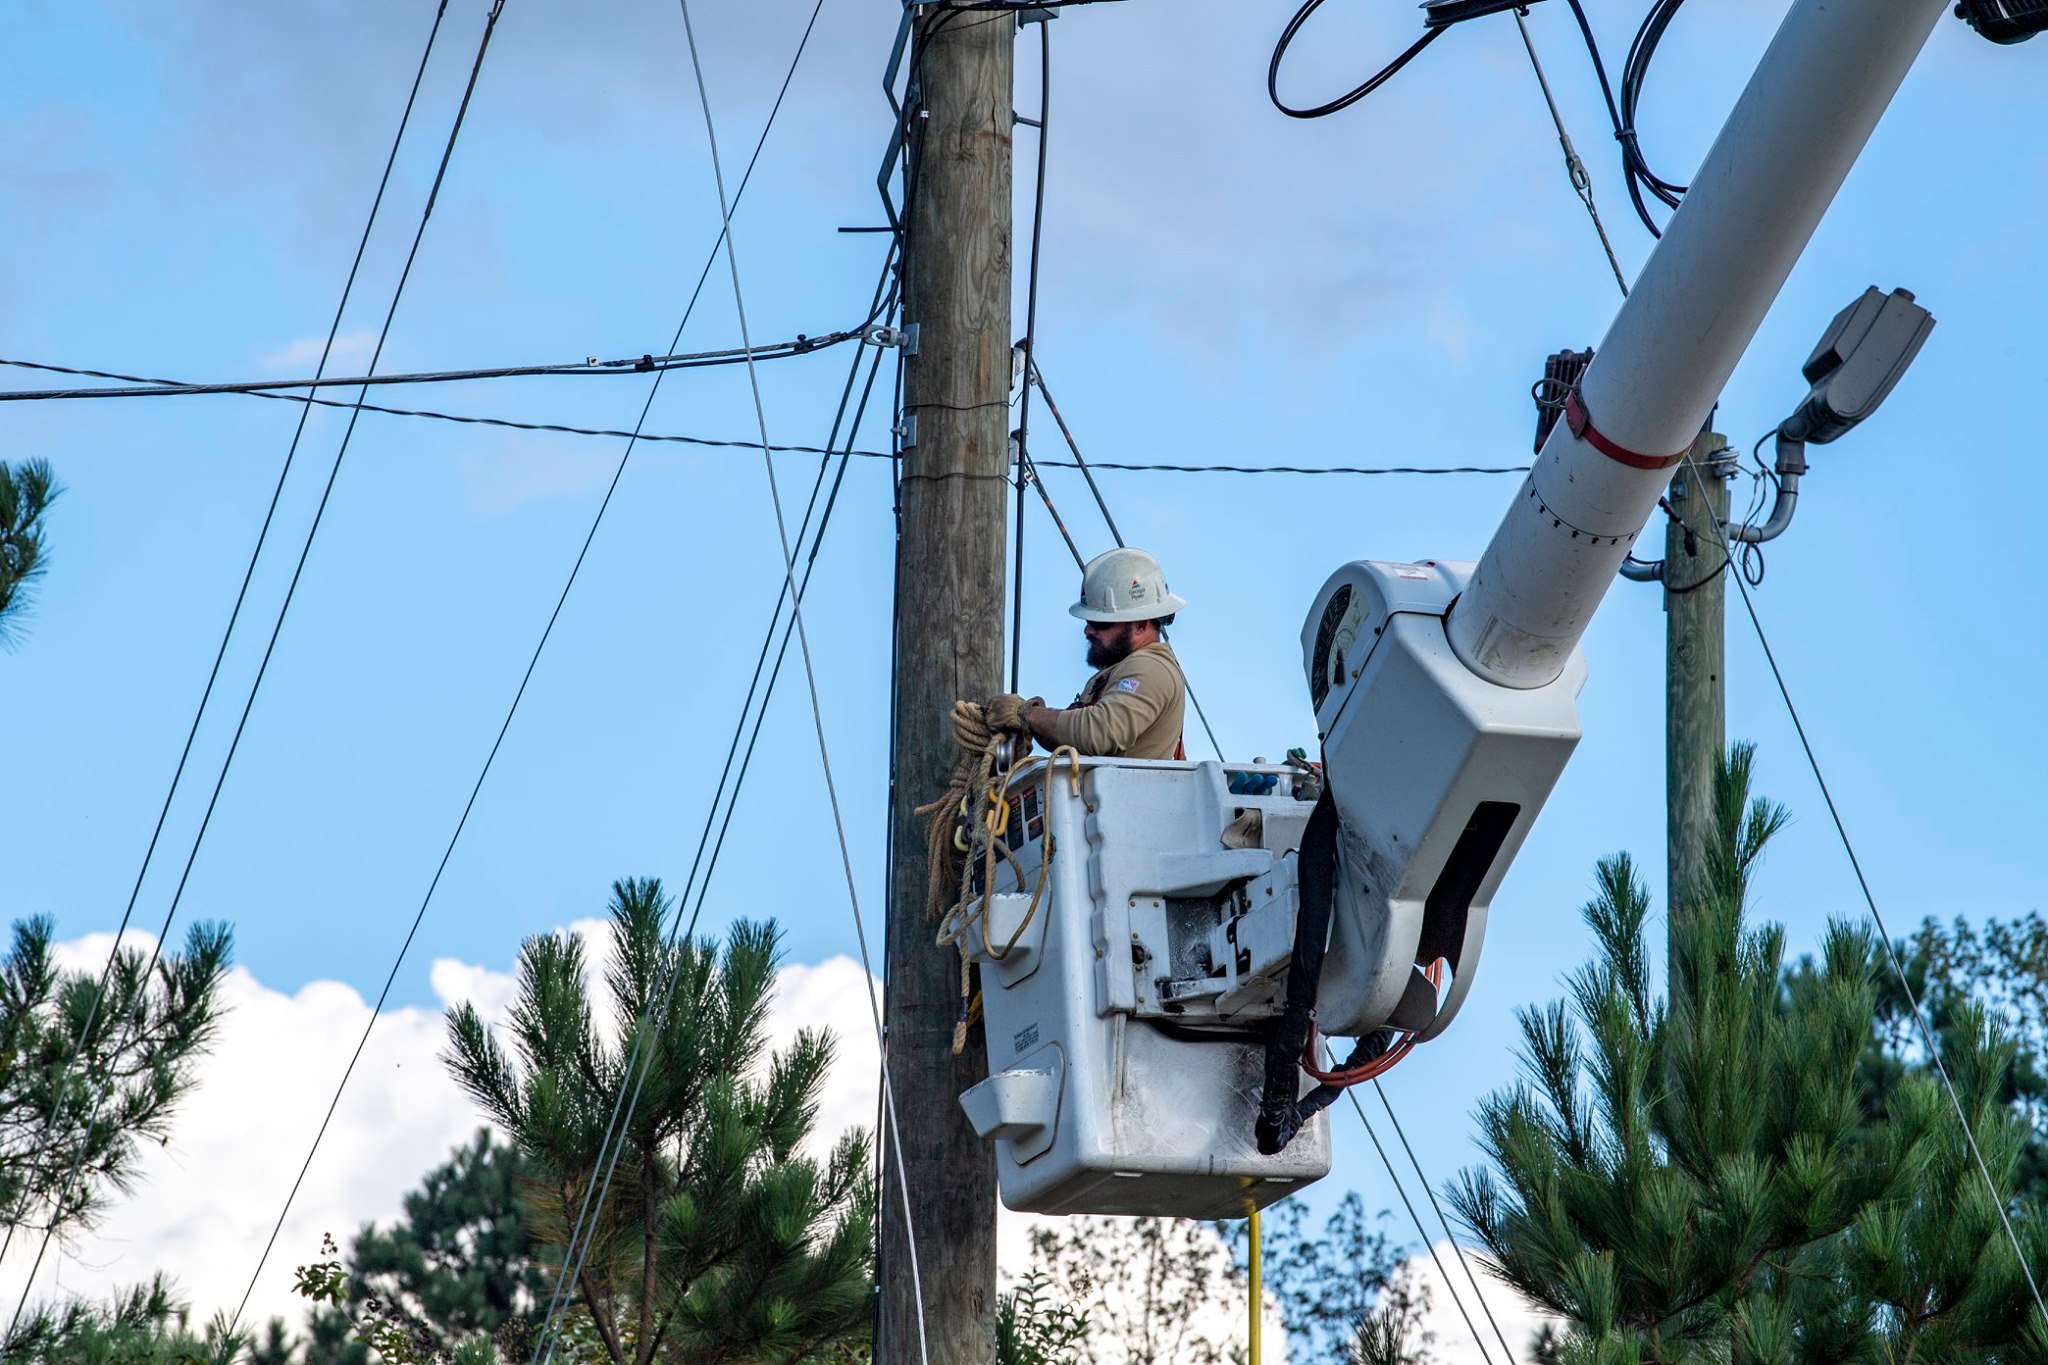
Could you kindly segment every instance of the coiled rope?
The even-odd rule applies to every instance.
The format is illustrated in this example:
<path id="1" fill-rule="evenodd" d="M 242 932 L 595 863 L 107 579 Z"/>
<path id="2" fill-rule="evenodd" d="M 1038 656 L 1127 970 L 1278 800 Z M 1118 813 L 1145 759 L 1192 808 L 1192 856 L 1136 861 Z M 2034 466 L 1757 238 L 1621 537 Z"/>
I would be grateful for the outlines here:
<path id="1" fill-rule="evenodd" d="M 974 1012 L 969 931 L 978 925 L 983 955 L 996 962 L 1008 958 L 1036 917 L 1044 894 L 1056 846 L 1048 828 L 1036 880 L 1025 914 L 1000 948 L 991 939 L 988 925 L 999 858 L 1007 860 L 1020 892 L 1027 874 L 1007 841 L 1010 819 L 1021 817 L 1008 796 L 1010 786 L 1032 753 L 1032 738 L 1022 718 L 1031 707 L 1044 705 L 1042 700 L 1005 692 L 984 702 L 956 700 L 951 711 L 954 739 L 962 752 L 945 795 L 914 810 L 926 823 L 928 864 L 927 914 L 939 923 L 936 944 L 958 949 L 960 993 L 951 1050 L 955 1056 L 964 1051 Z M 1068 782 L 1071 794 L 1079 796 L 1079 751 L 1064 745 L 1054 748 L 1045 766 L 1043 810 L 1049 808 L 1052 774 L 1062 756 L 1069 758 Z M 981 868 L 978 895 L 967 874 L 978 858 Z"/>

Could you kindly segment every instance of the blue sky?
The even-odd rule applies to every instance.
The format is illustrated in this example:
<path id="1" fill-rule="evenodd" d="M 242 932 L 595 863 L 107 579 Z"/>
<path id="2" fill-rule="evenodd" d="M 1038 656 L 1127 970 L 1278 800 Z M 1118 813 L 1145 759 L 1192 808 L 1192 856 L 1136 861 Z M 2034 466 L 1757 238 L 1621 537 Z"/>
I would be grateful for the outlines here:
<path id="1" fill-rule="evenodd" d="M 1597 341 L 1617 297 L 1508 18 L 1460 27 L 1380 94 L 1339 118 L 1300 125 L 1266 106 L 1264 62 L 1287 5 L 1137 2 L 1073 11 L 1057 20 L 1039 357 L 1084 450 L 1101 460 L 1312 464 L 1521 464 L 1530 449 L 1529 387 L 1548 351 Z M 1996 49 L 1946 17 L 1726 393 L 1718 427 L 1744 448 L 1804 394 L 1796 368 L 1832 314 L 1867 285 L 1912 287 L 1940 326 L 1880 416 L 1815 458 L 1797 525 L 1768 555 L 1758 602 L 1881 903 L 1896 927 L 1930 914 L 2020 914 L 2043 901 L 2033 785 L 2047 578 L 2036 550 L 2048 271 L 2048 90 L 2035 47 Z M 429 5 L 23 6 L 0 62 L 1 356 L 194 379 L 300 375 L 327 327 L 431 16 Z M 374 995 L 399 944 L 619 454 L 619 442 L 363 416 L 178 915 L 232 921 L 242 963 L 278 990 L 331 979 Z M 395 989 L 397 1004 L 432 1005 L 435 958 L 506 966 L 520 937 L 599 912 L 612 877 L 683 877 L 782 571 L 759 454 L 664 445 L 639 449 Z M 54 914 L 65 937 L 113 928 L 124 904 L 296 419 L 290 404 L 219 397 L 0 407 L 0 455 L 48 457 L 69 489 L 52 517 L 53 563 L 21 643 L 0 657 L 14 794 L 0 832 L 0 911 Z M 665 347 L 716 232 L 718 212 L 677 9 L 651 0 L 565 12 L 510 0 L 381 366 L 406 371 L 636 354 Z M 1101 481 L 1128 539 L 1157 551 L 1189 602 L 1175 643 L 1232 757 L 1313 741 L 1296 639 L 1316 587 L 1348 558 L 1476 558 L 1516 485 L 1513 478 L 1294 478 L 1105 473 Z M 1498 898 L 1482 975 L 1456 1029 L 1397 1069 L 1387 1085 L 1439 1183 L 1466 1159 L 1476 1099 L 1512 1077 L 1513 1011 L 1550 998 L 1589 945 L 1577 914 L 1599 855 L 1629 848 L 1662 892 L 1662 621 L 1655 593 L 1619 584 L 1586 640 L 1585 742 Z M 878 85 L 897 13 L 886 0 L 830 0 L 735 227 L 757 341 L 858 322 L 880 262 L 873 188 L 888 116 Z M 880 924 L 891 544 L 887 464 L 854 461 L 806 609 L 864 908 Z M 807 706 L 793 665 L 777 695 L 705 918 L 774 915 L 799 963 L 853 950 Z M 1759 741 L 1764 789 L 1795 809 L 1764 874 L 1759 908 L 1810 949 L 1828 917 L 1862 914 L 1852 879 L 1740 610 L 1730 606 L 1730 735 Z M 159 926 L 343 426 L 332 412 L 313 419 L 136 923 Z M 1653 67 L 1642 121 L 1652 162 L 1677 179 L 1698 162 L 1784 7 L 1741 0 L 1685 10 Z M 365 360 L 423 201 L 488 6 L 454 0 L 348 317 L 342 372 Z M 696 15 L 728 168 L 752 145 L 810 4 L 757 0 Z M 1652 244 L 1629 212 L 1592 77 L 1562 5 L 1537 5 L 1529 21 L 1625 265 L 1633 272 Z M 1064 695 L 1083 677 L 1068 555 L 1038 507 L 1027 510 L 1023 667 L 1027 690 Z M 519 380 L 386 395 L 402 403 L 533 420 L 630 427 L 644 378 Z M 1343 89 L 1406 38 L 1405 6 L 1329 13 L 1286 72 L 1294 92 Z M 672 376 L 649 430 L 744 440 L 754 429 L 744 373 L 732 368 Z M 839 352 L 762 368 L 772 438 L 819 444 L 849 355 Z M 722 263 L 683 341 L 686 349 L 738 341 Z M 1352 1120 L 1340 1117 L 1338 1186 L 1393 1200 Z M 1087 552 L 1109 544 L 1076 476 L 1048 470 L 1049 489 Z M 1617 68 L 1637 6 L 1588 2 Z M 778 456 L 785 499 L 802 499 L 817 460 Z M 1019 56 L 1019 108 L 1036 109 L 1035 41 Z M 859 444 L 885 448 L 887 412 L 875 411 Z M 1041 411 L 1035 449 L 1058 454 Z"/>

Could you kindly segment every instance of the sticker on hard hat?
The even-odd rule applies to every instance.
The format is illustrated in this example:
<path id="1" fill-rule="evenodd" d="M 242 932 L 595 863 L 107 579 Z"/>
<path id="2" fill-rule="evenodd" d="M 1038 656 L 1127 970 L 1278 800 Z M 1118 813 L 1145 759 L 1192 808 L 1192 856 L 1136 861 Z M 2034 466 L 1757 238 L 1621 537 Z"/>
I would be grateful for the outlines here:
<path id="1" fill-rule="evenodd" d="M 1140 680 L 1134 677 L 1128 677 L 1120 680 L 1116 683 L 1117 690 L 1129 693 L 1139 692 Z"/>
<path id="2" fill-rule="evenodd" d="M 1143 600 L 1145 593 L 1144 585 L 1138 579 L 1133 579 L 1131 583 L 1130 590 L 1131 595 L 1134 600 Z"/>

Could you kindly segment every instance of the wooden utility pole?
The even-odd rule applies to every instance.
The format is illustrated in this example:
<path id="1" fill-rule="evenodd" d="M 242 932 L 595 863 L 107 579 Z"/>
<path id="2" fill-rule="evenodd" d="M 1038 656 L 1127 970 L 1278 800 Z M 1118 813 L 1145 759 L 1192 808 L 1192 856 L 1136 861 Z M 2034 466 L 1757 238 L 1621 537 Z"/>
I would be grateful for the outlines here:
<path id="1" fill-rule="evenodd" d="M 1730 471 L 1726 438 L 1710 431 L 1700 434 L 1670 485 L 1668 500 L 1674 516 L 1668 520 L 1663 576 L 1667 619 L 1667 911 L 1683 903 L 1701 871 L 1700 853 L 1714 824 L 1713 797 L 1715 772 L 1725 748 L 1725 556 L 1721 525 L 1728 513 Z"/>
<path id="2" fill-rule="evenodd" d="M 943 794 L 958 756 L 948 714 L 956 698 L 983 699 L 1002 691 L 1009 393 L 1011 378 L 1011 236 L 1014 13 L 952 10 L 934 4 L 915 21 L 908 95 L 903 321 L 919 330 L 905 365 L 905 421 L 897 571 L 891 872 L 888 932 L 887 1046 L 904 1170 L 900 1180 L 890 1134 L 883 1132 L 878 1365 L 980 1365 L 994 1356 L 996 1178 L 991 1146 L 975 1135 L 958 1103 L 959 1094 L 986 1074 L 978 1029 L 959 1058 L 950 1051 L 959 1002 L 958 959 L 933 943 L 937 926 L 927 917 L 925 834 L 912 809 Z M 914 1237 L 927 1354 L 921 1355 L 910 1247 Z"/>

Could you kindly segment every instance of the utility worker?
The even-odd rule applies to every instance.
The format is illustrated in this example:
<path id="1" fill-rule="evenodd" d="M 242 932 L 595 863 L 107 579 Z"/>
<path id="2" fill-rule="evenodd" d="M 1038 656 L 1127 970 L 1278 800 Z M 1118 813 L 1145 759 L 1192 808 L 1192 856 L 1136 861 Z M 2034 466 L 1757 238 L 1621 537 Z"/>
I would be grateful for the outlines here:
<path id="1" fill-rule="evenodd" d="M 1064 744 L 1085 755 L 1153 759 L 1185 758 L 1182 742 L 1186 689 L 1183 672 L 1162 631 L 1187 603 L 1169 590 L 1158 561 L 1144 550 L 1121 548 L 1097 556 L 1084 567 L 1081 600 L 1069 608 L 1070 614 L 1084 621 L 1088 664 L 1098 669 L 1067 709 L 1030 706 L 1023 718 L 1033 737 L 1049 749 Z"/>

